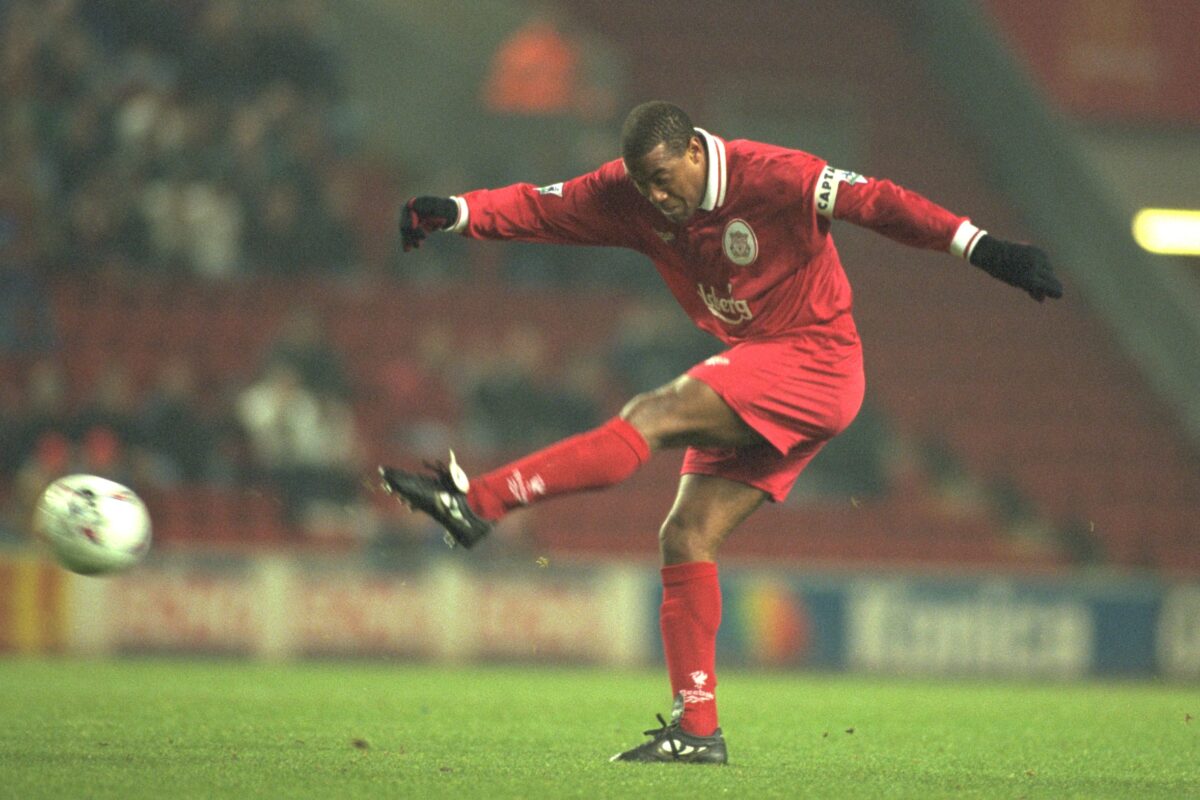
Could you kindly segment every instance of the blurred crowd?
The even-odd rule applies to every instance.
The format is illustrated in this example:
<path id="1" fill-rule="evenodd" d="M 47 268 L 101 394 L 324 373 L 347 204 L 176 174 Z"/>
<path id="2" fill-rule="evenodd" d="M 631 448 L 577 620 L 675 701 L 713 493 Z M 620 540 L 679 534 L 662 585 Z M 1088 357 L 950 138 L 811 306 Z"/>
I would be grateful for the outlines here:
<path id="1" fill-rule="evenodd" d="M 0 6 L 0 229 L 15 257 L 47 271 L 75 271 L 105 267 L 184 271 L 214 279 L 253 271 L 282 273 L 349 269 L 358 262 L 353 176 L 345 156 L 353 147 L 353 125 L 343 100 L 334 48 L 321 0 L 190 0 L 13 0 Z"/>

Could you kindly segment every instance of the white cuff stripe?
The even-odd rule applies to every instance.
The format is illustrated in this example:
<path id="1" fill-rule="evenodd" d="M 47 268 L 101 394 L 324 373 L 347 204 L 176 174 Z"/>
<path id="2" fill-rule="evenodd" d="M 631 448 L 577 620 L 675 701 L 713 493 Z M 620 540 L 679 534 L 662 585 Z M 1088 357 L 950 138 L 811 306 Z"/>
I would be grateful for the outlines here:
<path id="1" fill-rule="evenodd" d="M 466 228 L 469 221 L 469 210 L 466 202 L 461 196 L 451 196 L 451 198 L 456 204 L 458 208 L 458 218 L 455 224 L 445 229 L 446 231 L 454 233 L 462 233 Z"/>
<path id="2" fill-rule="evenodd" d="M 974 225 L 969 221 L 964 221 L 957 230 L 950 244 L 949 251 L 952 255 L 968 259 L 975 245 L 986 232 Z"/>

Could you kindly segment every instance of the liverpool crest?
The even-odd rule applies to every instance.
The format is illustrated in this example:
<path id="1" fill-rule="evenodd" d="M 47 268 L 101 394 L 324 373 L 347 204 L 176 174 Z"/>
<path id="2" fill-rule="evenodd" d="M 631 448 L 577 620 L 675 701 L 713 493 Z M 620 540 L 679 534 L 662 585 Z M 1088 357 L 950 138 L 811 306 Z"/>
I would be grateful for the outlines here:
<path id="1" fill-rule="evenodd" d="M 723 249 L 726 256 L 734 263 L 740 266 L 747 266 L 754 262 L 758 253 L 758 243 L 755 235 L 748 223 L 741 219 L 734 219 L 727 224 L 723 236 Z"/>

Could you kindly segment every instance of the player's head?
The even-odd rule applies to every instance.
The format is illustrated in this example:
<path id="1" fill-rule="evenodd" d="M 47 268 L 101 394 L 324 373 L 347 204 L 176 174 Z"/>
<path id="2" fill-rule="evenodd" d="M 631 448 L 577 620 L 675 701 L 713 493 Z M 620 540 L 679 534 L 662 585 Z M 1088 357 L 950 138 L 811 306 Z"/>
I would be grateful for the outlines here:
<path id="1" fill-rule="evenodd" d="M 621 148 L 626 170 L 638 190 L 666 217 L 676 223 L 686 222 L 699 207 L 703 199 L 707 174 L 707 157 L 705 147 L 686 112 L 673 104 L 661 101 L 651 101 L 635 107 L 626 118 L 622 129 Z"/>

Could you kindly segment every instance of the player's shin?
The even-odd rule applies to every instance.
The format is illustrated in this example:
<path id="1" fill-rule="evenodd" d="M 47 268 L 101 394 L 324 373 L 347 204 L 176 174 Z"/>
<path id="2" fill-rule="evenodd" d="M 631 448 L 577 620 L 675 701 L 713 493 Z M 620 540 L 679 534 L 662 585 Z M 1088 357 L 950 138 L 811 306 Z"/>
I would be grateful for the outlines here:
<path id="1" fill-rule="evenodd" d="M 721 617 L 721 595 L 716 564 L 711 562 L 690 562 L 662 567 L 663 598 L 660 614 L 660 623 L 667 666 L 673 695 L 683 695 L 684 709 L 681 726 L 684 731 L 700 736 L 710 736 L 718 727 L 715 693 L 716 686 L 715 663 L 716 639 Z"/>
<path id="2" fill-rule="evenodd" d="M 512 509 L 551 497 L 585 490 L 602 488 L 621 482 L 633 474 L 650 457 L 650 449 L 643 436 L 628 421 L 615 417 L 599 427 L 587 432 L 570 437 L 482 476 L 471 479 L 468 502 L 473 510 L 486 519 L 495 521 Z"/>

